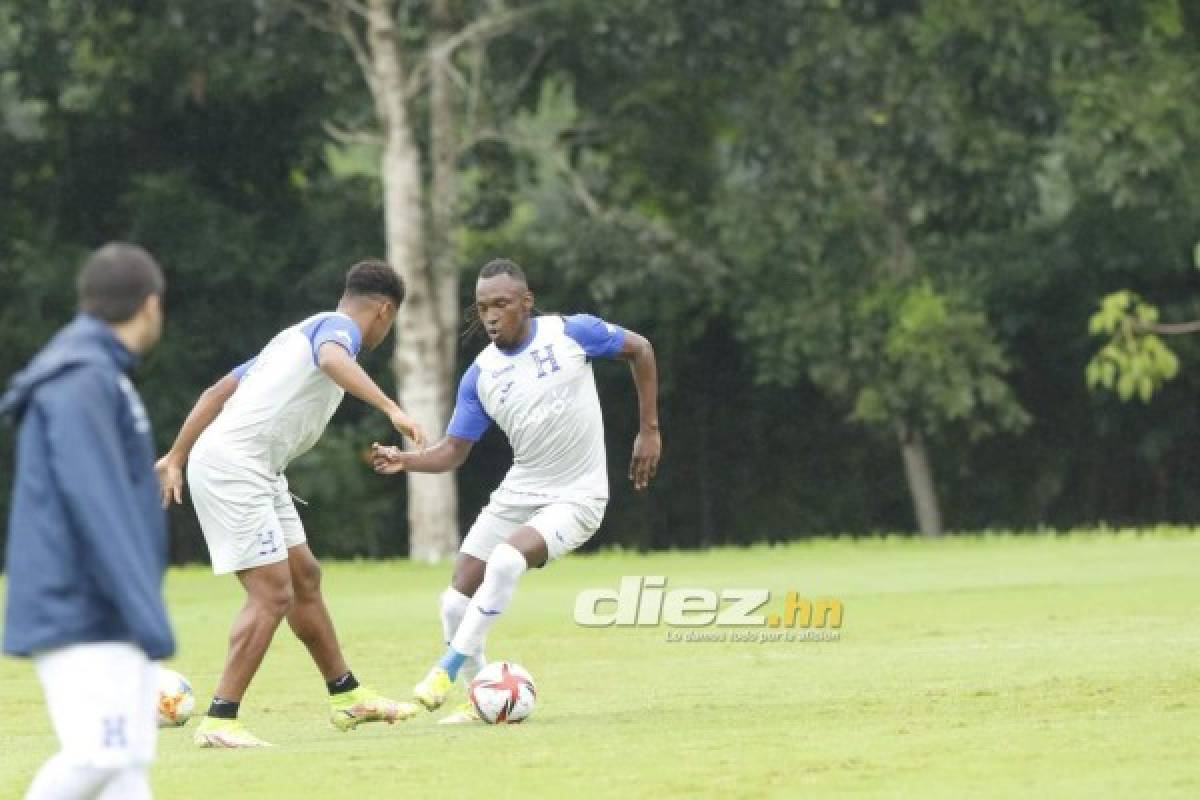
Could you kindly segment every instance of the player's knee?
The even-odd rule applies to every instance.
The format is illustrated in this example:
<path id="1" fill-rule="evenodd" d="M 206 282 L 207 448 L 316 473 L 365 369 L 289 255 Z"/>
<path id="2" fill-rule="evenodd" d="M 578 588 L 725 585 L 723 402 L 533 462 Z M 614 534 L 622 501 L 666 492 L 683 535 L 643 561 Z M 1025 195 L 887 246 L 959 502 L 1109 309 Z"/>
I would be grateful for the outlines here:
<path id="1" fill-rule="evenodd" d="M 291 609 L 295 602 L 295 594 L 292 584 L 290 583 L 271 586 L 258 593 L 255 600 L 262 612 L 277 619 L 282 619 Z"/>
<path id="2" fill-rule="evenodd" d="M 303 601 L 319 595 L 322 577 L 322 570 L 320 564 L 313 558 L 300 565 L 293 573 L 293 587 L 297 600 Z"/>
<path id="3" fill-rule="evenodd" d="M 473 596 L 482 582 L 486 563 L 474 557 L 463 554 L 456 561 L 451 581 L 451 589 L 456 592 L 469 598 Z"/>
<path id="4" fill-rule="evenodd" d="M 280 618 L 284 616 L 294 607 L 296 597 L 294 588 L 290 583 L 286 587 L 282 587 L 275 592 L 273 596 L 274 609 Z"/>
<path id="5" fill-rule="evenodd" d="M 506 582 L 514 582 L 527 570 L 527 563 L 524 555 L 519 550 L 504 542 L 495 548 L 488 560 L 486 570 L 487 576 L 493 576 Z"/>
<path id="6" fill-rule="evenodd" d="M 449 615 L 456 618 L 460 618 L 470 601 L 470 597 L 458 590 L 453 585 L 444 590 L 439 596 L 439 605 L 443 617 Z"/>

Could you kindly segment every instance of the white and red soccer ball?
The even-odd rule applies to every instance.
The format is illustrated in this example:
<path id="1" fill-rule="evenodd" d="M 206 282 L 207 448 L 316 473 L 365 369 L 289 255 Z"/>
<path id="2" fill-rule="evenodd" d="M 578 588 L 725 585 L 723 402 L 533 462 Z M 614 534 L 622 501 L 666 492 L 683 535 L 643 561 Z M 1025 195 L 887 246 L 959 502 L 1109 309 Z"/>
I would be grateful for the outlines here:
<path id="1" fill-rule="evenodd" d="M 192 715 L 195 707 L 195 697 L 189 682 L 178 672 L 160 666 L 158 670 L 158 699 L 157 704 L 158 728 L 184 726 Z"/>
<path id="2" fill-rule="evenodd" d="M 519 665 L 501 661 L 488 664 L 472 680 L 469 687 L 470 702 L 482 720 L 490 724 L 514 724 L 522 722 L 533 712 L 536 702 L 536 689 L 532 676 Z"/>

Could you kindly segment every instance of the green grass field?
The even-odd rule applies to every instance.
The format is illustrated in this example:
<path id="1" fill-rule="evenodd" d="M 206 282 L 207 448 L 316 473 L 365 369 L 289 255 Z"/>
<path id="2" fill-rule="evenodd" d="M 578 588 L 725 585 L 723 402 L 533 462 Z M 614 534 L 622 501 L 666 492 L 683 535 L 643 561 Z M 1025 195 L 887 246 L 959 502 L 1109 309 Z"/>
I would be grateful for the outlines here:
<path id="1" fill-rule="evenodd" d="M 344 735 L 328 726 L 322 681 L 289 631 L 281 630 L 242 708 L 251 729 L 278 746 L 266 751 L 201 751 L 190 744 L 191 728 L 162 731 L 153 780 L 159 798 L 592 797 L 1200 797 L 1200 535 L 1162 530 L 1151 534 L 962 537 L 933 543 L 901 539 L 821 542 L 783 547 L 642 556 L 614 553 L 568 559 L 524 580 L 513 608 L 491 637 L 489 656 L 523 663 L 539 681 L 539 708 L 525 726 L 444 728 L 430 714 L 397 726 L 375 725 Z M 667 627 L 581 629 L 571 621 L 576 593 L 585 587 L 615 588 L 621 575 L 666 575 L 670 587 L 761 587 L 844 601 L 843 636 L 835 642 L 667 642 Z M 435 598 L 447 579 L 447 568 L 401 563 L 327 564 L 325 589 L 352 667 L 363 681 L 401 697 L 441 650 Z M 216 682 L 229 621 L 241 600 L 235 583 L 196 568 L 172 571 L 167 591 L 182 650 L 172 665 L 193 680 L 202 707 Z M 9 659 L 0 663 L 0 798 L 19 797 L 40 762 L 56 748 L 30 665 Z"/>

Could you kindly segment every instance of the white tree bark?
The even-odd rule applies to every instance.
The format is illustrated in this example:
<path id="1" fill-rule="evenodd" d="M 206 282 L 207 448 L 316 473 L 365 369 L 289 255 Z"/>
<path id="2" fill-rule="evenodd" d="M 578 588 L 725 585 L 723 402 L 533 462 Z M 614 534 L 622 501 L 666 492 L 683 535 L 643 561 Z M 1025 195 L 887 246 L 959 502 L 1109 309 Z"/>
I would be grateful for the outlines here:
<path id="1" fill-rule="evenodd" d="M 900 425 L 898 432 L 899 440 L 901 445 L 906 478 L 921 535 L 928 538 L 936 538 L 943 535 L 943 523 L 927 447 L 920 433 Z"/>
<path id="2" fill-rule="evenodd" d="M 390 0 L 370 0 L 367 9 L 367 47 L 371 74 L 367 77 L 386 139 L 381 160 L 388 261 L 399 271 L 407 286 L 407 296 L 398 316 L 393 362 L 401 406 L 418 421 L 428 436 L 435 439 L 445 430 L 451 408 L 455 349 L 447 346 L 446 322 L 450 322 L 449 340 L 453 343 L 453 320 L 445 320 L 439 311 L 438 290 L 425 249 L 420 158 L 407 105 L 405 69 L 395 32 Z M 408 474 L 409 557 L 424 561 L 437 561 L 454 553 L 459 543 L 457 492 L 454 472 L 439 474 Z"/>
<path id="3" fill-rule="evenodd" d="M 433 28 L 429 60 L 430 80 L 430 132 L 432 171 L 431 202 L 432 270 L 436 309 L 442 336 L 441 346 L 447 367 L 452 371 L 456 361 L 458 346 L 457 325 L 460 317 L 459 292 L 458 249 L 454 229 L 457 212 L 457 161 L 459 149 L 458 134 L 459 121 L 453 100 L 452 51 L 445 46 L 452 32 L 450 0 L 434 0 L 431 13 Z M 447 385 L 454 387 L 454 375 L 448 372 Z"/>

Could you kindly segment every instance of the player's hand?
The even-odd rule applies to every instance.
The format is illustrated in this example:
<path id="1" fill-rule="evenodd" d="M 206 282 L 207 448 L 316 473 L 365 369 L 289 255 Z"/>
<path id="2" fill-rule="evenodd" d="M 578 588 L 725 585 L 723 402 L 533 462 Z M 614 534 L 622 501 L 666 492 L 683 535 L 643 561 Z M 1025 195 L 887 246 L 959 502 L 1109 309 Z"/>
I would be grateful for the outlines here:
<path id="1" fill-rule="evenodd" d="M 155 466 L 155 471 L 160 484 L 163 508 L 168 509 L 173 499 L 176 504 L 182 504 L 182 498 L 184 474 L 182 465 L 170 456 L 166 455 L 159 459 Z"/>
<path id="2" fill-rule="evenodd" d="M 382 474 L 395 474 L 403 471 L 406 467 L 405 452 L 398 447 L 381 445 L 377 442 L 372 444 L 372 457 L 373 467 L 376 472 Z"/>
<path id="3" fill-rule="evenodd" d="M 397 408 L 389 414 L 390 422 L 396 430 L 410 439 L 416 448 L 421 449 L 425 446 L 425 436 L 419 425 L 407 414 L 402 410 Z"/>
<path id="4" fill-rule="evenodd" d="M 629 471 L 629 478 L 634 484 L 635 490 L 642 490 L 648 487 L 651 481 L 655 477 L 661 453 L 661 436 L 657 430 L 641 430 L 635 439 L 632 458 Z"/>

